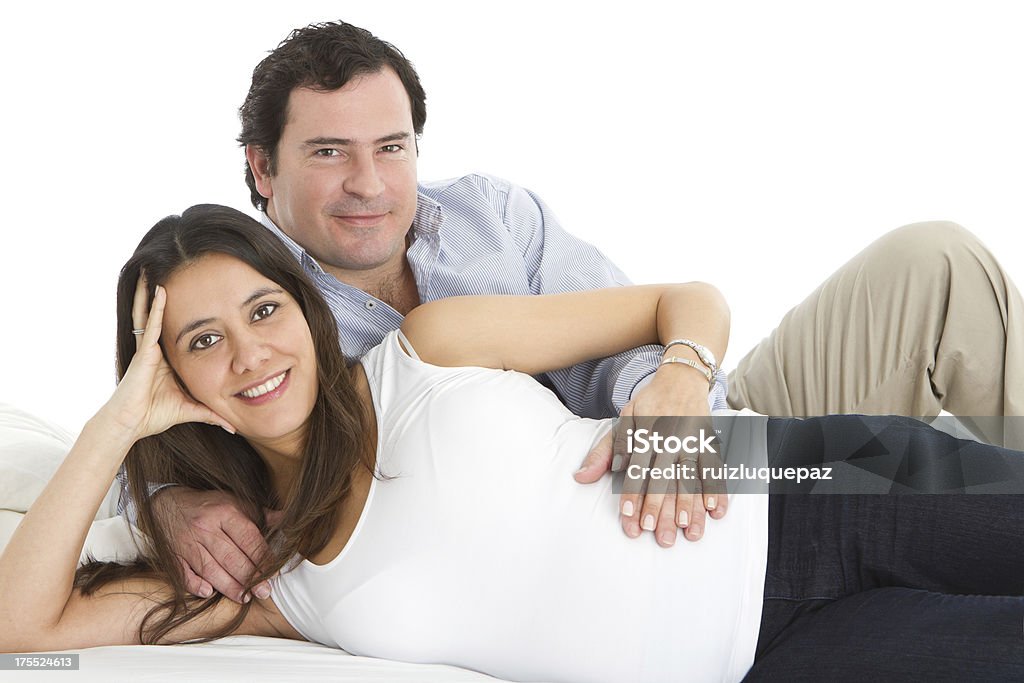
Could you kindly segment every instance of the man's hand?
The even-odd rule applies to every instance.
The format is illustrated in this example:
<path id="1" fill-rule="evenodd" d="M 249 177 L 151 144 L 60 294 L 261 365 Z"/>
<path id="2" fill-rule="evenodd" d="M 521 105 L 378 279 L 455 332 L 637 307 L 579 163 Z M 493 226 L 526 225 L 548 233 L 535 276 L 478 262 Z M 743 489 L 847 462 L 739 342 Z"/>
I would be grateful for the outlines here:
<path id="1" fill-rule="evenodd" d="M 210 597 L 215 590 L 238 603 L 249 602 L 250 596 L 244 593 L 243 587 L 255 573 L 258 562 L 268 550 L 259 528 L 238 508 L 235 498 L 229 494 L 217 491 L 200 491 L 183 487 L 173 486 L 160 490 L 154 497 L 154 512 L 167 531 L 173 548 L 181 562 L 185 584 L 188 591 L 201 597 Z M 258 598 L 264 599 L 270 595 L 270 584 L 264 580 L 252 590 Z"/>
<path id="2" fill-rule="evenodd" d="M 636 436 L 632 453 L 627 452 L 628 430 L 648 429 L 648 434 L 656 432 L 663 438 L 673 435 L 681 440 L 688 436 L 699 437 L 701 428 L 707 436 L 714 434 L 707 399 L 707 382 L 690 368 L 678 366 L 660 366 L 653 380 L 637 392 L 632 401 L 624 407 L 613 432 L 605 436 L 587 456 L 574 476 L 579 483 L 592 483 L 609 471 L 627 471 L 619 507 L 624 533 L 635 538 L 644 530 L 654 531 L 658 544 L 667 548 L 674 544 L 678 527 L 683 530 L 686 538 L 694 542 L 702 537 L 708 513 L 714 520 L 724 517 L 728 507 L 728 498 L 722 482 L 701 480 L 703 467 L 716 467 L 719 454 L 678 452 L 674 453 L 638 453 Z M 667 472 L 688 472 L 691 476 L 680 480 L 627 476 L 641 471 L 647 466 Z M 700 446 L 698 437 L 691 445 Z"/>

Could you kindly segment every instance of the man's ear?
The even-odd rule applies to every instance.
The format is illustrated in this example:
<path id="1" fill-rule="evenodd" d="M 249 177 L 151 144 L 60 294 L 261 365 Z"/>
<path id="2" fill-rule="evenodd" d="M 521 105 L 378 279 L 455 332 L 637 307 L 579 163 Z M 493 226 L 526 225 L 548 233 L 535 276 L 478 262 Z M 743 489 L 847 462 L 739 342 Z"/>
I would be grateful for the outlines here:
<path id="1" fill-rule="evenodd" d="M 266 199 L 270 199 L 273 194 L 271 182 L 270 163 L 270 159 L 266 153 L 260 148 L 251 144 L 246 144 L 245 151 L 246 158 L 253 175 L 257 191 Z"/>

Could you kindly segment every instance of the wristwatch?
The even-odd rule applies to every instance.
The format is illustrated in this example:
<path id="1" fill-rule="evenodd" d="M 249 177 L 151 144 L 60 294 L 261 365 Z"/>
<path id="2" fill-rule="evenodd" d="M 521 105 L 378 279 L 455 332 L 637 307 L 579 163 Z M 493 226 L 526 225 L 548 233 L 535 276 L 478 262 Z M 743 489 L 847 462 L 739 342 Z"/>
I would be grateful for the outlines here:
<path id="1" fill-rule="evenodd" d="M 712 352 L 706 347 L 689 339 L 677 339 L 671 341 L 664 347 L 666 351 L 671 347 L 675 345 L 685 345 L 692 349 L 698 356 L 701 362 L 710 372 L 712 376 L 717 373 L 717 362 Z"/>

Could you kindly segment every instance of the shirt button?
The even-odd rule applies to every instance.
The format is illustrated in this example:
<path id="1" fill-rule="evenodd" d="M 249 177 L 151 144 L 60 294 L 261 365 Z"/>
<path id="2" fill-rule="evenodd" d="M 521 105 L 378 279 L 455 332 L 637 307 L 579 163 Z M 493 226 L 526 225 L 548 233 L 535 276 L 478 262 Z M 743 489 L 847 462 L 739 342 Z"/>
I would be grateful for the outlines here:
<path id="1" fill-rule="evenodd" d="M 377 306 L 377 302 L 373 300 L 367 300 L 364 305 L 367 310 L 372 310 Z"/>

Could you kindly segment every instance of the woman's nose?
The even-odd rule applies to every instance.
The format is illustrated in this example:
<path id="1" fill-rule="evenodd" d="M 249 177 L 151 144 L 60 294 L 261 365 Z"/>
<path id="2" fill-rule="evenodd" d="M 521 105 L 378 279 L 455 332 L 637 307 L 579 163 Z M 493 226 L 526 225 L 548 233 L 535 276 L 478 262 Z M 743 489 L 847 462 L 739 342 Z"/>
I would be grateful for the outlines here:
<path id="1" fill-rule="evenodd" d="M 236 335 L 234 341 L 234 352 L 232 362 L 232 369 L 237 374 L 242 374 L 248 371 L 255 371 L 268 361 L 271 355 L 269 347 L 260 336 L 250 334 Z"/>

